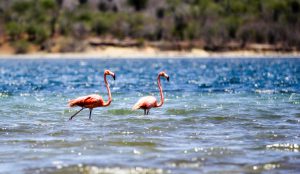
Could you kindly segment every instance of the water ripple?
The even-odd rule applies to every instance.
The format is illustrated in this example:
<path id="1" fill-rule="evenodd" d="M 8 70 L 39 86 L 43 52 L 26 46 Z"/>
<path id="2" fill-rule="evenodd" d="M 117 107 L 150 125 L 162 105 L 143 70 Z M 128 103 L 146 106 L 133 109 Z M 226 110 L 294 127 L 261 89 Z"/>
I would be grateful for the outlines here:
<path id="1" fill-rule="evenodd" d="M 178 59 L 174 60 L 160 59 L 139 60 L 0 60 L 0 173 L 299 173 L 300 115 L 300 75 L 300 59 Z M 67 119 L 80 108 L 68 108 L 67 103 L 70 99 L 89 94 L 101 94 L 106 101 L 108 97 L 103 80 L 103 69 L 110 69 L 118 75 L 116 81 L 109 79 L 113 100 L 110 107 L 93 109 L 92 121 L 88 119 L 89 113 L 88 109 L 82 111 L 71 122 Z M 144 116 L 142 110 L 132 111 L 132 107 L 139 98 L 146 95 L 154 95 L 159 101 L 160 97 L 156 83 L 157 73 L 165 69 L 171 78 L 169 83 L 165 79 L 161 80 L 164 91 L 165 101 L 163 107 L 151 109 L 150 115 Z"/>

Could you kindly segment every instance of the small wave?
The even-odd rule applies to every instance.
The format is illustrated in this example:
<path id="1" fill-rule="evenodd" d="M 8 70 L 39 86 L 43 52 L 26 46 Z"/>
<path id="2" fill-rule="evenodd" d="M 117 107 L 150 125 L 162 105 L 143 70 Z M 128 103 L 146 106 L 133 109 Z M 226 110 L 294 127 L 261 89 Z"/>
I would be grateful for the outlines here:
<path id="1" fill-rule="evenodd" d="M 190 124 L 189 123 L 193 124 L 198 122 L 199 121 L 199 117 L 194 116 L 194 117 L 189 116 L 184 118 L 180 121 L 183 122 L 186 124 Z"/>
<path id="2" fill-rule="evenodd" d="M 154 119 L 148 116 L 147 117 L 143 115 L 141 116 L 134 116 L 130 117 L 132 116 L 128 117 L 130 118 L 118 119 L 114 121 L 119 121 L 128 123 L 143 124 L 149 124 L 154 123 L 158 121 L 162 122 L 161 121 L 163 120 L 160 120 Z"/>
<path id="3" fill-rule="evenodd" d="M 285 143 L 281 144 L 277 143 L 279 144 L 274 144 L 266 145 L 267 150 L 268 149 L 279 150 L 290 151 L 299 152 L 300 150 L 300 146 L 299 144 L 295 144 Z"/>
<path id="4" fill-rule="evenodd" d="M 292 119 L 287 119 L 286 122 L 293 124 L 299 124 L 300 122 L 300 120 L 296 119 L 298 120 Z"/>
<path id="5" fill-rule="evenodd" d="M 241 121 L 245 121 L 242 117 L 242 119 L 237 117 L 231 116 L 214 115 L 212 116 L 206 116 L 201 118 L 201 121 L 212 123 L 219 124 L 227 122 L 230 122 L 231 124 L 236 123 Z"/>
<path id="6" fill-rule="evenodd" d="M 272 170 L 280 167 L 282 165 L 278 162 L 274 162 L 272 163 L 268 163 L 255 165 L 250 168 L 253 168 L 251 169 L 260 173 L 265 170 Z"/>
<path id="7" fill-rule="evenodd" d="M 129 115 L 134 113 L 135 112 L 129 109 L 114 109 L 112 110 L 108 110 L 107 112 L 112 115 Z"/>
<path id="8" fill-rule="evenodd" d="M 100 167 L 91 165 L 79 164 L 70 166 L 66 166 L 63 164 L 59 163 L 55 164 L 56 165 L 55 167 L 47 168 L 32 169 L 28 170 L 28 173 L 41 173 L 58 174 L 65 173 L 63 174 L 83 173 L 91 174 L 102 173 L 108 174 L 113 173 L 132 174 L 158 174 L 167 173 L 162 169 L 153 168 L 135 167 L 131 168 L 115 167 Z"/>
<path id="9" fill-rule="evenodd" d="M 47 147 L 52 149 L 59 148 L 69 148 L 82 146 L 82 145 L 86 143 L 83 141 L 68 141 L 64 139 L 56 139 L 47 140 L 39 138 L 31 138 L 33 139 L 28 139 L 14 140 L 6 141 L 9 143 L 15 144 L 17 143 L 25 145 L 30 145 L 31 147 L 38 148 L 42 148 Z"/>
<path id="10" fill-rule="evenodd" d="M 168 109 L 167 112 L 168 114 L 175 115 L 187 115 L 197 113 L 201 110 L 193 109 Z"/>
<path id="11" fill-rule="evenodd" d="M 209 120 L 216 121 L 230 121 L 238 118 L 230 116 L 211 116 L 209 117 L 205 117 Z"/>
<path id="12" fill-rule="evenodd" d="M 240 80 L 241 82 L 240 78 L 236 77 L 232 77 L 231 79 L 230 77 L 229 83 L 232 84 L 240 84 Z"/>
<path id="13" fill-rule="evenodd" d="M 284 89 L 275 90 L 267 89 L 258 89 L 254 90 L 255 93 L 262 94 L 272 94 L 281 93 L 285 93 L 290 94 L 288 93 L 292 93 L 296 92 L 294 90 Z"/>
<path id="14" fill-rule="evenodd" d="M 197 161 L 181 160 L 175 160 L 173 161 L 168 163 L 168 166 L 173 167 L 188 168 L 198 168 L 203 165 L 202 161 Z"/>
<path id="15" fill-rule="evenodd" d="M 4 92 L 0 92 L 0 98 L 6 98 L 13 95 L 11 94 L 13 93 Z"/>
<path id="16" fill-rule="evenodd" d="M 211 121 L 212 120 L 222 121 L 228 119 L 228 117 L 220 116 L 213 116 L 215 117 L 210 117 Z"/>
<path id="17" fill-rule="evenodd" d="M 283 117 L 284 116 L 278 115 L 273 114 L 275 113 L 267 112 L 263 110 L 258 109 L 258 113 L 259 111 L 260 115 L 256 117 L 260 119 L 276 120 L 277 120 Z"/>
<path id="18" fill-rule="evenodd" d="M 273 94 L 277 91 L 268 89 L 262 90 L 257 89 L 256 91 L 255 89 L 255 93 L 264 94 Z"/>
<path id="19" fill-rule="evenodd" d="M 296 105 L 299 104 L 300 104 L 300 95 L 295 93 L 292 93 L 289 98 L 289 102 Z"/>
<path id="20" fill-rule="evenodd" d="M 264 140 L 266 139 L 270 139 L 274 140 L 276 139 L 278 140 L 286 138 L 286 135 L 282 134 L 274 133 L 258 133 L 255 137 L 258 139 Z"/>
<path id="21" fill-rule="evenodd" d="M 25 102 L 23 103 L 19 102 L 17 103 L 13 103 L 11 106 L 12 109 L 16 109 L 27 110 L 27 109 L 29 110 L 36 111 L 40 109 L 40 107 L 35 104 L 27 102 L 25 104 Z"/>
<path id="22" fill-rule="evenodd" d="M 110 145 L 121 146 L 128 146 L 133 147 L 137 146 L 142 147 L 156 147 L 157 145 L 157 144 L 153 142 L 143 141 L 141 142 L 137 141 L 133 142 L 129 141 L 112 141 L 108 143 L 112 144 Z"/>

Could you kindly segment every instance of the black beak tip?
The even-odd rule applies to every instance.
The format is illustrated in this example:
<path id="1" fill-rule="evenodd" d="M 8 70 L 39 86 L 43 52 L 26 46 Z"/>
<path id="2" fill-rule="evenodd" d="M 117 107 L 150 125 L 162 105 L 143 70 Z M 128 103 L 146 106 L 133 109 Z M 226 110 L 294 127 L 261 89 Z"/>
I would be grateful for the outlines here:
<path id="1" fill-rule="evenodd" d="M 116 80 L 116 75 L 115 76 L 114 74 L 113 79 Z"/>
<path id="2" fill-rule="evenodd" d="M 167 77 L 167 81 L 169 81 L 169 77 Z"/>

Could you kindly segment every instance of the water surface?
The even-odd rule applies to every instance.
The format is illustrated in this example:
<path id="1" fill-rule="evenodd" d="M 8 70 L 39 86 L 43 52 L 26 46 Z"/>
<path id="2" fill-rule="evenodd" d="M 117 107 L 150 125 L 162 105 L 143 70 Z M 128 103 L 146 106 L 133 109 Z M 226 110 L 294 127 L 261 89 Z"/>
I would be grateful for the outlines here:
<path id="1" fill-rule="evenodd" d="M 0 173 L 56 173 L 300 173 L 300 136 L 300 59 L 184 59 L 168 60 L 168 59 L 148 60 L 0 60 Z M 106 90 L 103 81 L 103 69 L 109 69 L 117 73 L 117 80 L 108 77 L 113 97 L 111 107 L 94 109 L 92 120 L 88 120 L 88 110 L 82 112 L 71 121 L 67 120 L 79 108 L 67 108 L 68 100 L 87 94 L 98 93 L 107 99 Z M 162 108 L 152 109 L 149 116 L 143 116 L 143 111 L 131 111 L 131 107 L 140 97 L 151 94 L 159 97 L 156 81 L 157 73 L 163 69 L 170 75 L 170 83 L 162 78 L 162 83 L 166 100 Z"/>

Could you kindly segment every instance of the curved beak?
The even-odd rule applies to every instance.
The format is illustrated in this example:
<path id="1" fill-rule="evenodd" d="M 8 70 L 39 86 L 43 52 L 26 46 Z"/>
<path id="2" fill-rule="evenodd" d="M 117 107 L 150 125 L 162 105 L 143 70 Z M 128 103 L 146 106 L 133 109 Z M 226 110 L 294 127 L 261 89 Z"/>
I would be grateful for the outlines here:
<path id="1" fill-rule="evenodd" d="M 169 82 L 169 76 L 166 77 L 168 82 Z"/>
<path id="2" fill-rule="evenodd" d="M 113 74 L 113 79 L 116 80 L 116 76 L 117 75 Z"/>

